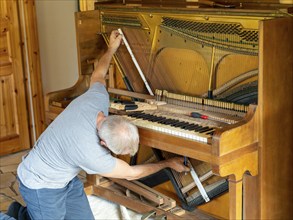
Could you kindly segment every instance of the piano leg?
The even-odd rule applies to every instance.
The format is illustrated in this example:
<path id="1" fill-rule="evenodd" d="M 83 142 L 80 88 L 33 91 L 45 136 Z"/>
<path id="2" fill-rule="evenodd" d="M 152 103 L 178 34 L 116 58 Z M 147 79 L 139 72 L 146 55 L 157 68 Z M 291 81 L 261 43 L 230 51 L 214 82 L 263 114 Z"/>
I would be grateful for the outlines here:
<path id="1" fill-rule="evenodd" d="M 253 151 L 242 155 L 236 159 L 223 164 L 219 166 L 213 166 L 213 172 L 218 175 L 224 177 L 229 175 L 229 219 L 243 219 L 243 175 L 247 172 L 252 176 L 256 176 L 258 173 L 258 151 Z M 249 163 L 246 162 L 249 161 Z"/>
<path id="2" fill-rule="evenodd" d="M 229 218 L 232 219 L 242 219 L 242 204 L 243 200 L 242 191 L 243 182 L 242 179 L 237 181 L 233 180 L 234 179 L 229 179 Z"/>

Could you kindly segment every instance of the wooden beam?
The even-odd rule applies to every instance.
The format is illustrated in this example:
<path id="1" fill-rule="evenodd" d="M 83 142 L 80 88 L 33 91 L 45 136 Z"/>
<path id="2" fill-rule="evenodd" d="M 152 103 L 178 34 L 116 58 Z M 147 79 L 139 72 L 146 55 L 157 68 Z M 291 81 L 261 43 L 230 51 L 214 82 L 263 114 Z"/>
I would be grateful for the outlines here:
<path id="1" fill-rule="evenodd" d="M 108 88 L 108 91 L 109 93 L 118 95 L 131 97 L 141 99 L 154 99 L 154 96 L 149 95 L 140 93 L 132 92 L 125 90 L 113 88 Z"/>
<path id="2" fill-rule="evenodd" d="M 164 202 L 163 198 L 155 193 L 148 190 L 144 189 L 140 187 L 134 183 L 126 180 L 120 179 L 111 178 L 112 181 L 132 191 L 157 204 L 158 205 L 162 205 Z"/>

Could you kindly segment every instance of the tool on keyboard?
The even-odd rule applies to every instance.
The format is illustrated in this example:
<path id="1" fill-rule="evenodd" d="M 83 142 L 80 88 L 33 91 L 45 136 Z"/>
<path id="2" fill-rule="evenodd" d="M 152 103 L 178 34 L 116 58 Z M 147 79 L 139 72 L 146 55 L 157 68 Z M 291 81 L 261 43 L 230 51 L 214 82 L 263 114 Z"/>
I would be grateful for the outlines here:
<path id="1" fill-rule="evenodd" d="M 196 118 L 207 119 L 210 118 L 206 115 L 201 114 L 196 112 L 191 112 L 190 115 L 191 117 Z"/>

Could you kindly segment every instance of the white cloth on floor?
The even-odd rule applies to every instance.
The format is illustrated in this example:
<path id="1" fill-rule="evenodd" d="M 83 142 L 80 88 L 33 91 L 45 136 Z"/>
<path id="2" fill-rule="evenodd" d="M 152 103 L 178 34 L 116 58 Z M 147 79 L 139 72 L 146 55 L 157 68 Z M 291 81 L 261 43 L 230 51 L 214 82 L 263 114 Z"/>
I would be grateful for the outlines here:
<path id="1" fill-rule="evenodd" d="M 115 203 L 108 201 L 97 196 L 92 195 L 88 195 L 88 197 L 89 203 L 93 213 L 96 220 L 124 220 L 140 220 L 142 215 L 126 208 L 125 207 Z"/>

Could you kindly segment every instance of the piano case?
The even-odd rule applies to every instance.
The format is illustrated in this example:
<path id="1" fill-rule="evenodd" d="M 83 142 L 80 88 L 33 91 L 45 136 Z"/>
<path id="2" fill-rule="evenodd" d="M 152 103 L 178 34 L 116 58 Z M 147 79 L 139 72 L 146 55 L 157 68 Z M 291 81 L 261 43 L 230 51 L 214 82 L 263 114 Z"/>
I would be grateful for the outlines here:
<path id="1" fill-rule="evenodd" d="M 288 158 L 282 159 L 273 157 L 276 153 L 270 148 L 263 147 L 274 137 L 270 144 L 276 148 L 281 142 L 284 155 L 290 155 L 290 141 L 285 143 L 274 135 L 283 126 L 288 128 L 283 134 L 289 141 L 292 130 L 285 122 L 273 118 L 267 119 L 268 109 L 274 109 L 273 115 L 284 115 L 292 124 L 292 100 L 286 100 L 287 109 L 275 107 L 284 105 L 280 98 L 292 93 L 292 83 L 288 85 L 288 79 L 292 81 L 292 40 L 292 18 L 288 14 L 290 10 L 289 6 L 265 4 L 263 8 L 253 9 L 246 2 L 247 8 L 237 5 L 233 8 L 211 8 L 195 4 L 173 7 L 171 5 L 165 6 L 161 1 L 160 6 L 129 4 L 116 4 L 96 3 L 96 10 L 76 13 L 76 28 L 80 78 L 76 85 L 71 88 L 51 93 L 46 96 L 46 116 L 48 124 L 59 114 L 70 100 L 83 93 L 89 87 L 89 80 L 95 64 L 106 49 L 109 35 L 111 30 L 120 28 L 146 80 L 144 80 L 125 44 L 121 46 L 115 55 L 109 70 L 108 81 L 108 90 L 113 100 L 119 99 L 137 101 L 147 101 L 158 105 L 157 110 L 144 110 L 144 114 L 150 115 L 153 119 L 160 116 L 185 123 L 185 127 L 199 126 L 212 128 L 212 132 L 202 134 L 176 127 L 176 132 L 169 131 L 166 124 L 157 126 L 158 123 L 132 117 L 126 112 L 114 110 L 112 112 L 123 114 L 139 126 L 141 148 L 136 158 L 121 157 L 129 162 L 143 163 L 155 154 L 155 161 L 176 155 L 188 157 L 200 178 L 210 171 L 214 180 L 207 179 L 202 182 L 209 197 L 220 196 L 205 204 L 195 185 L 193 192 L 182 190 L 193 178 L 181 176 L 170 170 L 163 171 L 161 180 L 156 180 L 158 175 L 141 181 L 163 192 L 171 191 L 170 195 L 181 202 L 183 209 L 191 211 L 195 208 L 221 218 L 239 219 L 244 218 L 285 217 L 292 208 L 281 201 L 289 195 L 280 191 L 272 197 L 268 185 L 273 186 L 281 176 L 274 166 L 266 158 L 271 158 L 286 170 L 290 164 Z M 207 119 L 188 117 L 191 112 L 207 116 Z M 283 188 L 292 196 L 292 190 L 285 184 L 293 180 L 283 182 Z M 208 186 L 220 182 L 219 186 L 209 191 Z M 277 89 L 273 82 L 276 76 L 277 85 L 282 85 L 282 89 Z M 169 179 L 175 188 L 165 186 Z M 267 174 L 267 169 L 275 171 L 273 176 Z M 279 205 L 271 206 L 270 201 L 278 201 Z M 260 200 L 267 205 L 266 212 L 263 205 L 259 205 Z M 155 95 L 151 97 L 148 85 Z"/>

